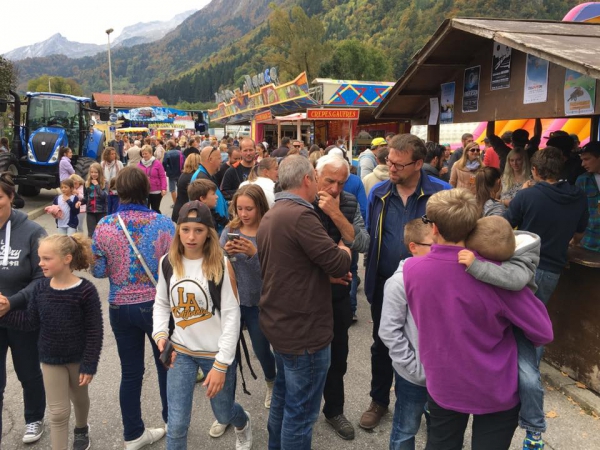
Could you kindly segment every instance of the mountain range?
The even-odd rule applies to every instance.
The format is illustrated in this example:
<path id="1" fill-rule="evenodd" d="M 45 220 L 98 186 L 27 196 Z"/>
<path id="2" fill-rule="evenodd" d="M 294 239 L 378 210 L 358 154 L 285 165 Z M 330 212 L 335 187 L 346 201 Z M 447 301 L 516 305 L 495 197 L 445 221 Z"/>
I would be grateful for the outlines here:
<path id="1" fill-rule="evenodd" d="M 121 45 L 112 52 L 113 88 L 115 93 L 148 94 L 157 95 L 168 104 L 173 105 L 183 102 L 214 102 L 214 93 L 222 89 L 240 87 L 245 74 L 259 73 L 272 63 L 269 56 L 272 49 L 267 40 L 270 34 L 268 19 L 274 6 L 288 10 L 297 5 L 313 20 L 320 20 L 325 29 L 325 39 L 331 43 L 333 48 L 340 42 L 351 39 L 364 42 L 384 52 L 392 67 L 392 80 L 400 77 L 416 52 L 423 46 L 447 17 L 499 17 L 507 19 L 542 19 L 559 20 L 579 2 L 575 0 L 531 0 L 519 2 L 498 0 L 212 0 L 208 5 L 190 16 L 159 40 L 131 46 Z M 94 92 L 108 92 L 108 68 L 106 51 L 76 59 L 63 55 L 53 55 L 42 57 L 29 57 L 15 62 L 19 75 L 19 91 L 26 91 L 27 81 L 45 74 L 75 79 L 87 94 Z"/>
<path id="2" fill-rule="evenodd" d="M 7 59 L 17 61 L 29 58 L 45 57 L 52 55 L 64 55 L 74 59 L 94 55 L 106 51 L 106 45 L 82 43 L 70 41 L 58 32 L 46 40 L 38 43 L 17 48 L 2 55 Z M 166 34 L 174 29 L 190 16 L 194 14 L 197 10 L 190 10 L 177 15 L 168 21 L 155 21 L 135 24 L 124 28 L 120 35 L 116 37 L 111 44 L 111 48 L 130 47 L 140 44 L 152 42 L 162 39 Z"/>

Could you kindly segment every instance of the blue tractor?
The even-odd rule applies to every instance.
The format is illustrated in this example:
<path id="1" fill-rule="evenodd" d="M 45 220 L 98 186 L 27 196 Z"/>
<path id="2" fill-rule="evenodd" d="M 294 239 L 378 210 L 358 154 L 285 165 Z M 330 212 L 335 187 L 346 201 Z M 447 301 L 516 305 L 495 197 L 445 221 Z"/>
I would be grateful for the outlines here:
<path id="1" fill-rule="evenodd" d="M 26 97 L 27 113 L 21 118 L 22 102 L 17 93 L 9 92 L 14 98 L 12 103 L 14 110 L 14 137 L 10 154 L 0 154 L 0 172 L 9 170 L 14 176 L 15 181 L 19 186 L 19 194 L 26 196 L 36 196 L 42 188 L 50 189 L 59 187 L 59 164 L 58 155 L 60 147 L 70 147 L 73 152 L 72 163 L 76 173 L 85 179 L 91 164 L 100 160 L 104 142 L 104 136 L 102 132 L 93 128 L 92 113 L 100 112 L 90 109 L 91 99 L 58 93 L 27 93 Z"/>

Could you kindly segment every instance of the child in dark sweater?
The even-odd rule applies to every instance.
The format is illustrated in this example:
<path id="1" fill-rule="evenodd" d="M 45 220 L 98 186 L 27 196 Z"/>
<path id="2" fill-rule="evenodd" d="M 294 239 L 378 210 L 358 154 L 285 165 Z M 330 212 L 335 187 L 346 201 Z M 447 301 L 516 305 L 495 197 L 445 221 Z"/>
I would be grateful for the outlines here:
<path id="1" fill-rule="evenodd" d="M 46 278 L 40 281 L 28 302 L 27 309 L 11 311 L 0 319 L 0 326 L 24 330 L 40 329 L 38 346 L 49 413 L 52 450 L 66 450 L 68 442 L 68 426 L 72 401 L 75 411 L 74 450 L 84 450 L 90 447 L 88 420 L 89 406 L 88 386 L 97 370 L 103 339 L 103 322 L 98 292 L 92 283 L 73 274 L 73 270 L 88 269 L 92 261 L 91 241 L 79 233 L 72 236 L 54 235 L 41 239 L 39 247 L 40 266 Z"/>

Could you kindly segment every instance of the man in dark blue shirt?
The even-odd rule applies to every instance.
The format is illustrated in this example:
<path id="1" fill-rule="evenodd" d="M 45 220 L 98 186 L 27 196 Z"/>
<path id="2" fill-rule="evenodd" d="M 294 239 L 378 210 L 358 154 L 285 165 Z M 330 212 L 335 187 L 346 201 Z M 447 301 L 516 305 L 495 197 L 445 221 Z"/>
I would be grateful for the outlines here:
<path id="1" fill-rule="evenodd" d="M 373 321 L 373 344 L 371 348 L 371 404 L 361 418 L 359 425 L 365 429 L 373 429 L 379 424 L 381 417 L 387 412 L 394 374 L 388 349 L 378 336 L 383 300 L 383 291 L 386 280 L 396 271 L 401 260 L 411 255 L 404 245 L 404 227 L 408 222 L 425 214 L 426 204 L 430 196 L 439 191 L 451 188 L 444 181 L 428 176 L 422 169 L 426 151 L 425 143 L 415 135 L 404 134 L 393 137 L 388 145 L 389 153 L 386 163 L 389 168 L 390 179 L 377 185 L 370 191 L 367 215 L 367 230 L 370 235 L 370 244 L 367 256 L 368 260 L 365 277 L 365 293 L 371 305 L 371 313 Z"/>

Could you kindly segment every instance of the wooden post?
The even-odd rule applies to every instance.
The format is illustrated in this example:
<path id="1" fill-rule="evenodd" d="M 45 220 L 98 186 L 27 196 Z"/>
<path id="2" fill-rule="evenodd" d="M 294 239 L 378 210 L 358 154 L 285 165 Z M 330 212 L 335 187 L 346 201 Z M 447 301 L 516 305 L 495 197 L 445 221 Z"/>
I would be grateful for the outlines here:
<path id="1" fill-rule="evenodd" d="M 441 125 L 438 124 L 434 125 L 429 125 L 427 129 L 427 140 L 432 142 L 439 143 L 440 130 L 440 126 Z"/>
<path id="2" fill-rule="evenodd" d="M 590 136 L 590 142 L 597 142 L 598 140 L 600 116 L 596 115 L 591 117 Z"/>

